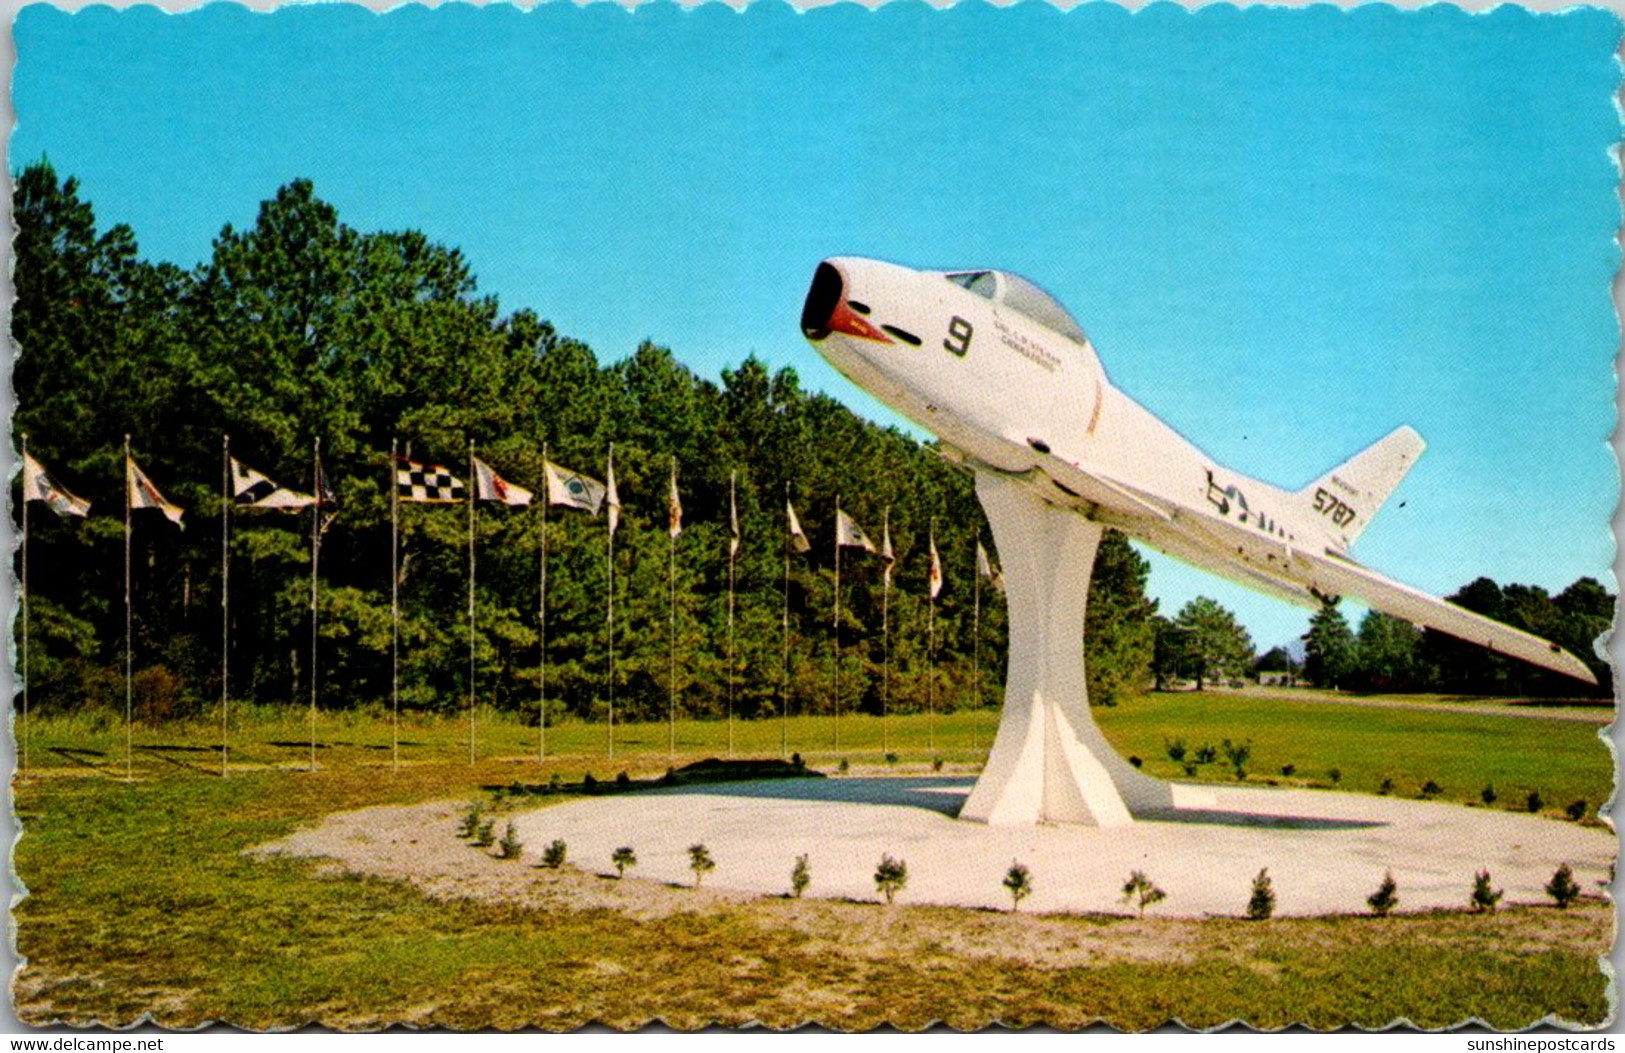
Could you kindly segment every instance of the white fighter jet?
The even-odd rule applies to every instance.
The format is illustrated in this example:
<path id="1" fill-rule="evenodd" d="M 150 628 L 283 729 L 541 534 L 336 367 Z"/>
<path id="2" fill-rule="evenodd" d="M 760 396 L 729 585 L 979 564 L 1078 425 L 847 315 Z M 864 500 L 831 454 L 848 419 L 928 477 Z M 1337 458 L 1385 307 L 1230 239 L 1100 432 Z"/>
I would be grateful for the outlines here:
<path id="1" fill-rule="evenodd" d="M 1054 298 L 1018 275 L 995 270 L 921 271 L 867 258 L 832 258 L 818 265 L 801 316 L 802 333 L 839 372 L 939 438 L 946 454 L 975 471 L 1020 480 L 1049 503 L 1128 534 L 1165 553 L 1276 597 L 1313 608 L 1334 597 L 1351 596 L 1377 610 L 1589 683 L 1597 683 L 1589 668 L 1562 648 L 1387 578 L 1353 560 L 1348 551 L 1422 452 L 1425 444 L 1413 428 L 1401 427 L 1300 490 L 1287 491 L 1223 467 L 1112 385 L 1078 322 Z"/>

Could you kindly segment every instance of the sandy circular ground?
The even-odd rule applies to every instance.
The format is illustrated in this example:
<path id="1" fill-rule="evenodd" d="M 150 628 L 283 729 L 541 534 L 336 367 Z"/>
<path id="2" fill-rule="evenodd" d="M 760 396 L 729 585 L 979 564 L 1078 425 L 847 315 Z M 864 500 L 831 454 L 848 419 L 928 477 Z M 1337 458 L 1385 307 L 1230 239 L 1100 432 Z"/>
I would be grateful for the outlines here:
<path id="1" fill-rule="evenodd" d="M 1401 910 L 1465 907 L 1475 871 L 1487 869 L 1509 902 L 1547 902 L 1543 887 L 1559 864 L 1570 863 L 1582 888 L 1595 892 L 1617 856 L 1613 832 L 1530 815 L 1450 804 L 1318 791 L 1219 787 L 1214 808 L 1168 810 L 1114 831 L 1071 826 L 993 827 L 954 819 L 974 780 L 965 776 L 771 780 L 654 790 L 581 800 L 515 814 L 515 825 L 530 862 L 554 839 L 564 839 L 574 865 L 612 874 L 611 854 L 618 845 L 636 849 L 638 878 L 691 885 L 688 846 L 703 842 L 717 865 L 703 880 L 708 889 L 783 895 L 797 855 L 807 854 L 812 873 L 808 896 L 874 900 L 874 869 L 884 853 L 906 861 L 909 879 L 899 901 L 1007 909 L 1003 879 L 1013 860 L 1029 866 L 1034 885 L 1023 911 L 1121 912 L 1120 888 L 1132 870 L 1142 870 L 1168 894 L 1154 910 L 1165 917 L 1243 914 L 1255 874 L 1268 867 L 1281 915 L 1362 912 L 1387 869 L 1397 878 Z"/>

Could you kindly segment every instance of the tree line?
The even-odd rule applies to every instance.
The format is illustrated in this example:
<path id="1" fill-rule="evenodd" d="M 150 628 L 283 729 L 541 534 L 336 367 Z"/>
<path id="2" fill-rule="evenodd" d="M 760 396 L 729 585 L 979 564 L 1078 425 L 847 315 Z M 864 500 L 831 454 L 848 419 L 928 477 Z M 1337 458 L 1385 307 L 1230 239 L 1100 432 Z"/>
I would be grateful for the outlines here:
<path id="1" fill-rule="evenodd" d="M 1008 632 L 1002 597 L 974 571 L 977 541 L 993 547 L 969 476 L 902 431 L 861 420 L 829 396 L 802 391 L 793 368 L 772 372 L 754 356 L 709 382 L 651 340 L 611 364 L 525 306 L 504 314 L 460 252 L 413 232 L 359 232 L 302 179 L 278 188 L 247 229 L 222 228 L 207 259 L 191 269 L 143 259 L 129 226 L 101 227 L 76 183 L 40 160 L 15 176 L 14 430 L 63 485 L 95 503 L 87 520 L 35 513 L 29 521 L 31 701 L 39 709 L 123 708 L 123 436 L 145 471 L 187 514 L 180 532 L 158 517 L 137 516 L 131 548 L 137 712 L 149 721 L 198 713 L 220 695 L 222 435 L 236 457 L 285 486 L 310 490 L 315 440 L 338 515 L 321 543 L 318 639 L 320 705 L 331 710 L 387 706 L 391 691 L 391 441 L 415 459 L 457 467 L 471 442 L 504 478 L 541 493 L 543 457 L 600 479 L 611 441 L 623 510 L 615 545 L 616 711 L 627 719 L 663 718 L 673 688 L 681 716 L 743 715 L 870 711 L 998 704 Z M 231 698 L 273 704 L 309 698 L 309 516 L 236 512 L 231 535 Z M 1164 619 L 1144 590 L 1150 567 L 1119 533 L 1108 531 L 1098 552 L 1084 639 L 1091 701 L 1111 704 L 1197 656 L 1217 674 L 1252 661 L 1252 641 L 1233 637 L 1212 600 Z M 467 703 L 467 509 L 402 504 L 400 511 L 401 705 L 449 713 Z M 540 692 L 539 510 L 479 505 L 474 674 L 480 703 L 533 716 Z M 545 678 L 549 718 L 597 718 L 607 706 L 604 521 L 557 509 L 549 516 Z M 881 631 L 882 563 L 849 549 L 841 565 L 840 700 L 833 698 L 835 499 L 875 540 L 887 522 L 897 559 L 889 606 L 890 678 Z M 1593 624 L 1604 602 L 1577 584 L 1553 601 L 1570 636 Z M 735 477 L 739 526 L 733 662 L 726 634 L 731 477 Z M 786 662 L 785 499 L 793 501 L 813 548 L 790 557 Z M 684 509 L 673 588 L 665 503 L 674 460 Z M 927 540 L 934 531 L 947 582 L 934 608 L 934 654 L 929 652 Z M 1512 690 L 1529 680 L 1514 670 L 1497 683 Z M 1509 607 L 1535 611 L 1521 591 Z M 677 663 L 671 664 L 673 590 Z"/>

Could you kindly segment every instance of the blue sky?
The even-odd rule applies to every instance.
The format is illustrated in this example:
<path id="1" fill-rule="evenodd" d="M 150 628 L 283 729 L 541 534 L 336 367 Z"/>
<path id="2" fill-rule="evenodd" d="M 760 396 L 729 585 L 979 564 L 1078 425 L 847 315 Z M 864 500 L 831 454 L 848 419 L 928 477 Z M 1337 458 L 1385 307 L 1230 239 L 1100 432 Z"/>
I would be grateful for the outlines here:
<path id="1" fill-rule="evenodd" d="M 1397 578 L 1443 594 L 1480 575 L 1560 589 L 1581 574 L 1611 582 L 1615 324 L 1608 286 L 1615 267 L 1618 16 L 1594 8 L 1537 16 L 1509 6 L 1474 16 L 1449 7 L 1271 10 L 1017 6 L 888 4 L 874 13 L 847 4 L 803 13 L 762 1 L 749 9 L 588 6 L 405 8 L 383 16 L 345 5 L 287 8 L 269 15 L 220 4 L 191 13 L 24 8 L 15 25 L 13 168 L 47 154 L 60 173 L 78 176 L 102 223 L 130 222 L 147 256 L 193 265 L 225 222 L 243 226 L 282 182 L 305 176 L 358 229 L 415 229 L 462 249 L 505 311 L 528 305 L 610 361 L 652 337 L 708 377 L 753 352 L 876 419 L 893 418 L 826 367 L 797 333 L 798 308 L 813 267 L 826 255 L 865 254 L 920 266 L 1010 268 L 1044 285 L 1076 313 L 1115 382 L 1232 469 L 1297 487 L 1402 422 L 1418 428 L 1431 449 L 1354 551 Z M 1152 585 L 1167 612 L 1203 592 L 1238 610 L 1263 647 L 1301 634 L 1307 614 L 1158 558 Z"/>

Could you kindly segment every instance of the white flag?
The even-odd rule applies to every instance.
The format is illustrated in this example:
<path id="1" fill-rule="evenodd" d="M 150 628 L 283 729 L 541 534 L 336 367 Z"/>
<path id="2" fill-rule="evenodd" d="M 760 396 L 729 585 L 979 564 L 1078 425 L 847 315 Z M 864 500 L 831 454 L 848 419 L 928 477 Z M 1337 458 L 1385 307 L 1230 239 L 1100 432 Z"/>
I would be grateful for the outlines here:
<path id="1" fill-rule="evenodd" d="M 487 464 L 475 457 L 473 461 L 475 472 L 475 500 L 488 501 L 495 501 L 512 506 L 529 506 L 534 496 L 532 492 L 502 479 Z"/>
<path id="2" fill-rule="evenodd" d="M 583 510 L 594 516 L 598 514 L 606 493 L 604 485 L 595 480 L 547 461 L 545 469 L 547 497 L 550 504 L 567 506 Z"/>
<path id="3" fill-rule="evenodd" d="M 31 455 L 25 455 L 23 487 L 23 500 L 28 501 L 43 501 L 59 516 L 86 516 L 90 506 L 89 502 L 74 495 L 57 484 Z"/>
<path id="4" fill-rule="evenodd" d="M 174 524 L 181 526 L 183 509 L 168 502 L 132 458 L 127 458 L 127 488 L 129 505 L 132 510 L 146 509 L 150 508 L 159 510 Z"/>
<path id="5" fill-rule="evenodd" d="M 807 553 L 810 549 L 810 542 L 802 529 L 792 504 L 787 502 L 788 527 L 791 546 L 796 553 Z"/>
<path id="6" fill-rule="evenodd" d="M 889 510 L 883 525 L 883 542 L 880 555 L 884 565 L 884 576 L 885 586 L 890 587 L 895 559 L 889 532 Z"/>
<path id="7" fill-rule="evenodd" d="M 940 560 L 933 536 L 930 541 L 930 569 L 929 578 L 930 595 L 933 600 L 939 595 L 943 585 L 943 575 Z"/>
<path id="8" fill-rule="evenodd" d="M 730 558 L 736 557 L 740 542 L 740 534 L 736 495 L 736 473 L 730 472 Z"/>
<path id="9" fill-rule="evenodd" d="M 976 551 L 977 571 L 979 575 L 988 578 L 993 588 L 997 590 L 1002 590 L 1003 586 L 1002 574 L 992 566 L 989 558 L 984 547 L 978 542 Z"/>
<path id="10" fill-rule="evenodd" d="M 297 511 L 316 503 L 316 498 L 312 495 L 294 492 L 278 486 L 261 473 L 245 465 L 235 458 L 230 458 L 230 466 L 234 504 L 247 508 Z"/>
<path id="11" fill-rule="evenodd" d="M 674 460 L 671 466 L 670 485 L 668 500 L 668 532 L 671 538 L 676 539 L 682 532 L 682 516 L 683 512 L 678 488 L 676 464 Z"/>
<path id="12" fill-rule="evenodd" d="M 873 543 L 856 523 L 843 511 L 837 510 L 836 543 L 838 547 L 859 547 L 871 553 L 876 551 Z"/>
<path id="13" fill-rule="evenodd" d="M 611 454 L 607 467 L 607 491 L 606 498 L 608 506 L 608 532 L 612 537 L 617 530 L 620 518 L 621 503 L 618 496 L 613 465 L 613 459 Z"/>

